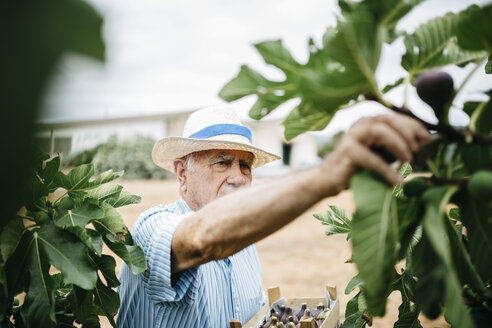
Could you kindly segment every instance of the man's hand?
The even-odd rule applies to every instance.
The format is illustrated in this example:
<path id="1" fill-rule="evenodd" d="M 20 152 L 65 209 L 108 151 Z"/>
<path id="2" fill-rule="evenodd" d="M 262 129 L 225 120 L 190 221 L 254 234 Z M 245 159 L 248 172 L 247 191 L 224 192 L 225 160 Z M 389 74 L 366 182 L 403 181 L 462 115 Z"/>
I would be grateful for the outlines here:
<path id="1" fill-rule="evenodd" d="M 347 188 L 351 177 L 358 168 L 367 168 L 375 171 L 392 183 L 396 184 L 402 182 L 401 176 L 379 155 L 373 151 L 370 147 L 381 147 L 387 150 L 402 162 L 411 162 L 414 153 L 418 151 L 420 142 L 430 137 L 429 132 L 417 121 L 401 114 L 393 114 L 366 118 L 362 118 L 354 124 L 342 138 L 334 150 L 323 162 L 320 169 L 326 170 L 326 174 L 332 175 L 331 179 L 339 191 Z"/>

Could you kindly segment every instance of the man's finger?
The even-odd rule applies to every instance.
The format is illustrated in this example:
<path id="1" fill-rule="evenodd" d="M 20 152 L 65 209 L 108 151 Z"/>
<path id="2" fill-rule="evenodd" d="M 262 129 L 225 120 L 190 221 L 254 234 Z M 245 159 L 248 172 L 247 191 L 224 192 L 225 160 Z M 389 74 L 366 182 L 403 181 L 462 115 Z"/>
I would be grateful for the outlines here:
<path id="1" fill-rule="evenodd" d="M 407 162 L 411 160 L 413 156 L 412 150 L 410 146 L 402 136 L 394 129 L 388 124 L 381 122 L 376 122 L 368 131 L 367 136 L 364 143 L 370 146 L 381 146 L 385 148 L 390 152 L 396 157 L 402 161 Z"/>
<path id="2" fill-rule="evenodd" d="M 355 143 L 351 143 L 349 150 L 350 154 L 349 154 L 354 164 L 358 167 L 369 169 L 377 172 L 387 180 L 391 183 L 396 184 L 402 183 L 402 177 L 387 163 L 379 156 L 370 150 L 366 147 L 358 143 L 353 142 Z"/>
<path id="3" fill-rule="evenodd" d="M 405 140 L 409 146 L 413 153 L 417 152 L 419 148 L 418 140 L 421 139 L 417 136 L 420 134 L 428 134 L 428 133 L 424 126 L 415 120 L 405 116 L 401 115 L 383 115 L 380 119 L 384 122 L 391 126 L 394 130 L 402 136 Z"/>

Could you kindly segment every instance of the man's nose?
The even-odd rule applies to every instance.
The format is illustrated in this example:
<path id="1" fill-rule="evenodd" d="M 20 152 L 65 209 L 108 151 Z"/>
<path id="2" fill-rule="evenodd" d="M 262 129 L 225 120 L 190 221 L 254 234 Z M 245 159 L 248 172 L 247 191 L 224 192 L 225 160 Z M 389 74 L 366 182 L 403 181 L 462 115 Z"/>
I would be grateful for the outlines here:
<path id="1" fill-rule="evenodd" d="M 246 184 L 248 180 L 241 170 L 241 165 L 237 162 L 236 162 L 231 166 L 227 182 L 230 184 L 237 186 L 241 186 Z"/>

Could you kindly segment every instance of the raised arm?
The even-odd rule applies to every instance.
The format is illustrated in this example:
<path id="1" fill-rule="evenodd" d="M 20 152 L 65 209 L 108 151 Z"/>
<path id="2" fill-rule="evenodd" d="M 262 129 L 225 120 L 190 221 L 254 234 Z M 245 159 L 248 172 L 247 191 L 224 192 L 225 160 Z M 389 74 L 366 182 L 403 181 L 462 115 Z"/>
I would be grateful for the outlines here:
<path id="1" fill-rule="evenodd" d="M 362 119 L 355 123 L 342 138 L 332 153 L 327 156 L 319 166 L 242 189 L 214 200 L 184 220 L 176 229 L 172 242 L 172 272 L 178 272 L 214 260 L 225 258 L 276 231 L 293 220 L 315 203 L 326 197 L 335 195 L 347 188 L 351 177 L 360 167 L 375 170 L 392 183 L 401 183 L 401 178 L 395 170 L 379 156 L 370 149 L 374 146 L 383 147 L 388 150 L 398 159 L 403 162 L 411 161 L 413 154 L 418 150 L 420 141 L 425 140 L 429 135 L 426 129 L 413 119 L 397 114 Z"/>

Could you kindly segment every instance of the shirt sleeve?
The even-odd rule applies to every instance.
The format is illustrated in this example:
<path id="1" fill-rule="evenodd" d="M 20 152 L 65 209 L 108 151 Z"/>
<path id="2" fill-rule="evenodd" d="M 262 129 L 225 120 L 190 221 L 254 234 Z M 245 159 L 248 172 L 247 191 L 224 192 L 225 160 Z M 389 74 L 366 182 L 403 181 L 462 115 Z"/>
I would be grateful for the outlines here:
<path id="1" fill-rule="evenodd" d="M 185 217 L 192 213 L 188 213 L 183 215 L 171 215 L 165 212 L 158 212 L 153 214 L 140 224 L 136 232 L 138 236 L 138 243 L 143 247 L 146 257 L 148 265 L 148 269 L 144 272 L 142 276 L 146 293 L 156 302 L 172 302 L 185 301 L 188 303 L 192 303 L 195 297 L 197 268 L 192 268 L 184 271 L 172 276 L 171 271 L 171 244 L 174 233 L 177 227 Z"/>

